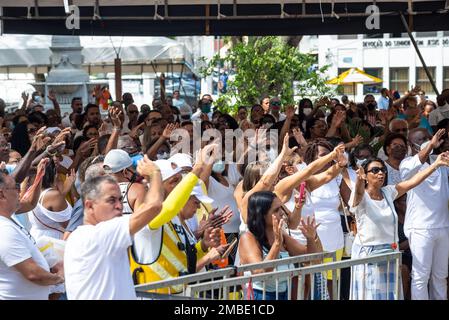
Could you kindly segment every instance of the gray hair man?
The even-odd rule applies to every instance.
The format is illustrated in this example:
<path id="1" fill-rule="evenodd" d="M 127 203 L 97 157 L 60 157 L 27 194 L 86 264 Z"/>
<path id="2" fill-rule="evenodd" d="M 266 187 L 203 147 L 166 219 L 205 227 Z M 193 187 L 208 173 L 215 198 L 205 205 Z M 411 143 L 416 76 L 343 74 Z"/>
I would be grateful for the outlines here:
<path id="1" fill-rule="evenodd" d="M 82 187 L 82 198 L 84 206 L 84 224 L 76 229 L 67 240 L 64 257 L 67 295 L 69 299 L 96 300 L 100 299 L 115 300 L 127 300 L 136 298 L 128 257 L 128 248 L 132 243 L 133 236 L 159 214 L 162 207 L 162 200 L 161 173 L 157 166 L 146 157 L 138 163 L 137 171 L 151 184 L 143 203 L 132 215 L 122 215 L 123 206 L 120 189 L 114 178 L 107 176 L 98 177 L 85 181 Z"/>

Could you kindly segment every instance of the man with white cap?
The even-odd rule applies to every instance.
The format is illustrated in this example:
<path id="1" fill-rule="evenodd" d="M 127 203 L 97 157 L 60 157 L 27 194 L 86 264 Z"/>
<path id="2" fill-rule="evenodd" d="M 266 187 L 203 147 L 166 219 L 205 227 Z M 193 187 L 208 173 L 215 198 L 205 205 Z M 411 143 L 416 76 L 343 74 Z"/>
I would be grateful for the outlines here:
<path id="1" fill-rule="evenodd" d="M 126 151 L 119 149 L 113 149 L 106 154 L 103 165 L 106 174 L 109 174 L 115 178 L 118 182 L 123 199 L 122 201 L 123 207 L 123 214 L 132 214 L 135 208 L 139 207 L 144 202 L 146 191 L 144 185 L 136 181 L 136 173 L 133 166 L 133 162 L 129 155 Z"/>
<path id="2" fill-rule="evenodd" d="M 182 180 L 181 171 L 176 164 L 168 160 L 154 161 L 161 171 L 165 199 L 161 213 L 149 223 L 149 225 L 136 234 L 130 255 L 131 265 L 131 270 L 135 284 L 150 282 L 177 277 L 186 274 L 195 273 L 211 261 L 215 260 L 225 248 L 220 246 L 220 229 L 210 227 L 206 229 L 202 240 L 198 241 L 185 223 L 186 219 L 191 218 L 199 207 L 201 202 L 211 202 L 212 200 L 203 194 L 201 188 L 198 184 L 200 175 L 206 161 L 213 160 L 213 155 L 216 145 L 209 145 L 202 149 L 196 163 L 191 171 Z M 183 286 L 175 286 L 170 289 L 172 293 L 181 292 Z M 218 248 L 208 253 L 209 248 Z"/>
<path id="3" fill-rule="evenodd" d="M 170 161 L 176 164 L 178 168 L 181 168 L 181 172 L 183 173 L 187 173 L 191 171 L 193 167 L 193 162 L 192 158 L 189 154 L 183 153 L 176 153 L 168 159 Z"/>

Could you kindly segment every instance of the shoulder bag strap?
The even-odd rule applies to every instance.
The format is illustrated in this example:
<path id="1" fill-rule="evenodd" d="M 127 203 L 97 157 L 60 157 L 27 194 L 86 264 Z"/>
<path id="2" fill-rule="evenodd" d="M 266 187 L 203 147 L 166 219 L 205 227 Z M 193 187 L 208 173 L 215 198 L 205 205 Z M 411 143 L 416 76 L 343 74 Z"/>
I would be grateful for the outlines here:
<path id="1" fill-rule="evenodd" d="M 64 234 L 66 230 L 63 228 L 59 229 L 54 227 L 52 227 L 46 224 L 38 218 L 33 209 L 32 212 L 37 221 L 44 226 L 48 228 L 59 232 L 63 234 Z"/>
<path id="2" fill-rule="evenodd" d="M 385 194 L 382 188 L 381 191 L 384 198 L 389 206 L 393 214 L 393 219 L 394 237 L 394 244 L 398 245 L 398 232 L 396 224 L 397 224 L 396 219 L 396 211 L 394 205 L 390 200 Z M 395 249 L 397 248 L 392 248 Z"/>
<path id="3" fill-rule="evenodd" d="M 352 230 L 350 229 L 348 221 L 347 216 L 351 214 L 349 213 L 347 208 L 340 194 L 339 196 L 341 205 L 344 213 L 344 217 L 347 230 L 349 232 Z"/>

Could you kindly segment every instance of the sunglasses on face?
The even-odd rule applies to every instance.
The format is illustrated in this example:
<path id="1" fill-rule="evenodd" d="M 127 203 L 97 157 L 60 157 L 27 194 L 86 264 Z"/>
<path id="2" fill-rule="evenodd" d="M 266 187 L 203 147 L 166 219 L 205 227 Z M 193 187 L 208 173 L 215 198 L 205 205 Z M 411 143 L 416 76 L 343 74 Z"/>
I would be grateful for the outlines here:
<path id="1" fill-rule="evenodd" d="M 370 172 L 374 174 L 378 174 L 380 172 L 384 173 L 385 175 L 387 171 L 388 170 L 384 167 L 373 167 L 373 168 L 367 171 L 368 172 Z"/>
<path id="2" fill-rule="evenodd" d="M 272 102 L 271 105 L 274 106 L 281 106 L 281 103 L 279 102 Z"/>
<path id="3" fill-rule="evenodd" d="M 393 130 L 394 133 L 405 132 L 405 133 L 409 130 L 406 128 L 401 128 Z"/>

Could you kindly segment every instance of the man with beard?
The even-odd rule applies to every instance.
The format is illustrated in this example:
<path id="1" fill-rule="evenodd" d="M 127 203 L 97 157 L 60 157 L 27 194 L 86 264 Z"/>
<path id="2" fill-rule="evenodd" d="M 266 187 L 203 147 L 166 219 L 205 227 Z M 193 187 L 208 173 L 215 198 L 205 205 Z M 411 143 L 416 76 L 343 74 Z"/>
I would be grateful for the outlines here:
<path id="1" fill-rule="evenodd" d="M 413 259 L 411 293 L 413 300 L 447 300 L 447 285 L 449 250 L 449 212 L 448 208 L 449 194 L 449 182 L 448 177 L 449 171 L 442 167 L 437 169 L 420 184 L 407 193 L 407 206 L 404 227 L 404 232 L 408 239 Z M 432 151 L 440 146 L 447 135 L 445 129 L 439 129 L 430 141 L 426 140 L 421 129 L 415 129 L 409 133 L 409 139 L 412 144 L 413 156 L 404 159 L 400 165 L 401 178 L 405 180 L 409 178 L 428 167 L 433 158 L 430 155 Z"/>
<path id="2" fill-rule="evenodd" d="M 83 110 L 83 106 L 82 99 L 81 97 L 74 97 L 73 99 L 72 97 L 71 106 L 72 112 L 71 114 L 64 117 L 61 122 L 64 127 L 70 127 L 71 125 L 70 117 L 73 115 L 76 117 L 80 116 Z"/>

